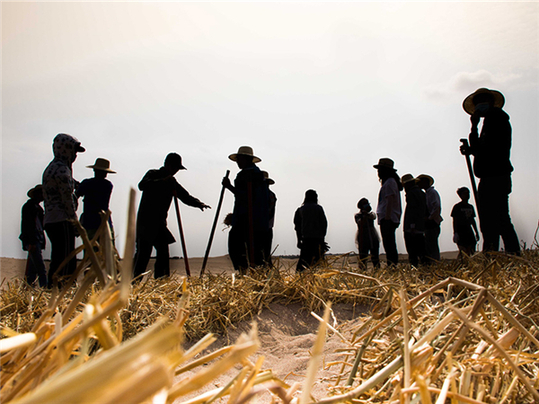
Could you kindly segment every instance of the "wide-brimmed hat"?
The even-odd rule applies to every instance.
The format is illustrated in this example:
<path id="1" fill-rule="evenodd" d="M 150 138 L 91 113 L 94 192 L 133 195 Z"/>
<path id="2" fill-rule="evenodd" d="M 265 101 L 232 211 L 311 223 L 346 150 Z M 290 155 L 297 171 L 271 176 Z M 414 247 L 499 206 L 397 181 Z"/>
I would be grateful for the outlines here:
<path id="1" fill-rule="evenodd" d="M 388 158 L 380 158 L 378 164 L 372 166 L 377 169 L 382 168 L 386 168 L 394 171 L 398 171 L 395 169 L 394 168 L 394 161 Z"/>
<path id="2" fill-rule="evenodd" d="M 434 179 L 430 175 L 424 174 L 422 174 L 417 177 L 418 180 L 426 181 L 428 183 L 428 187 L 431 187 L 434 183 Z"/>
<path id="3" fill-rule="evenodd" d="M 466 97 L 462 104 L 463 108 L 468 114 L 472 115 L 475 110 L 474 97 L 481 94 L 488 94 L 492 96 L 494 101 L 494 107 L 502 108 L 505 102 L 503 94 L 497 90 L 493 90 L 485 88 L 479 88 L 473 93 Z"/>
<path id="4" fill-rule="evenodd" d="M 401 181 L 403 185 L 410 182 L 417 182 L 416 178 L 414 178 L 412 174 L 406 174 L 401 177 Z"/>
<path id="5" fill-rule="evenodd" d="M 248 146 L 243 146 L 239 147 L 238 152 L 233 154 L 229 155 L 229 159 L 233 161 L 237 161 L 237 156 L 240 155 L 251 156 L 253 159 L 253 163 L 257 163 L 261 161 L 260 157 L 255 156 L 252 147 Z"/>
<path id="6" fill-rule="evenodd" d="M 43 190 L 43 188 L 41 184 L 38 184 L 27 192 L 27 196 L 30 198 L 33 198 L 36 192 L 42 192 Z"/>
<path id="7" fill-rule="evenodd" d="M 269 173 L 266 171 L 261 171 L 264 177 L 264 178 L 269 185 L 271 185 L 275 184 L 275 181 L 273 179 L 269 178 Z"/>
<path id="8" fill-rule="evenodd" d="M 91 168 L 95 170 L 106 171 L 104 172 L 111 173 L 116 173 L 116 172 L 110 169 L 110 161 L 106 159 L 102 158 L 97 158 L 94 165 L 90 165 L 86 168 Z"/>

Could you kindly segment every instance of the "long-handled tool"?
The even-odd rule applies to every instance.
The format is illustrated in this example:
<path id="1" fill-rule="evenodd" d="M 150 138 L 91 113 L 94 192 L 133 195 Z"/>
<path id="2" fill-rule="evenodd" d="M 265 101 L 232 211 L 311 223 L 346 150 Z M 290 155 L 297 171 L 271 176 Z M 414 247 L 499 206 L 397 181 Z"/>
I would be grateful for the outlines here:
<path id="1" fill-rule="evenodd" d="M 479 203 L 478 192 L 476 184 L 472 166 L 469 154 L 465 154 L 466 161 L 473 192 L 475 203 L 478 211 L 479 213 Z M 460 140 L 463 146 L 467 149 L 469 149 L 469 144 L 467 139 L 465 138 L 460 139 Z"/>
<path id="2" fill-rule="evenodd" d="M 186 246 L 181 219 L 179 206 L 178 199 L 176 191 L 174 191 L 174 201 L 179 230 L 180 234 L 180 238 L 182 246 L 183 254 L 184 256 L 185 268 L 187 276 L 191 276 L 188 258 Z"/>
<path id="3" fill-rule="evenodd" d="M 217 224 L 222 204 L 224 196 L 225 188 L 223 185 L 221 190 L 218 204 L 210 235 L 205 253 L 200 274 L 201 277 L 204 273 L 209 255 L 213 239 Z M 225 178 L 229 178 L 230 170 L 227 170 L 226 173 Z"/>

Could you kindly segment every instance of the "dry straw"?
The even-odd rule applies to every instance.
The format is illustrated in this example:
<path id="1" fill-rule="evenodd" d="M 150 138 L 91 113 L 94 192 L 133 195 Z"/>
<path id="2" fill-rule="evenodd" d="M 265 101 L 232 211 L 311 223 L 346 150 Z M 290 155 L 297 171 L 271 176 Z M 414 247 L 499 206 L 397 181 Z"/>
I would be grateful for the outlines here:
<path id="1" fill-rule="evenodd" d="M 220 402 L 239 403 L 256 402 L 269 395 L 274 402 L 291 403 L 446 403 L 539 403 L 539 342 L 537 338 L 539 258 L 538 250 L 526 250 L 521 258 L 495 254 L 417 268 L 402 264 L 394 268 L 360 270 L 350 264 L 350 256 L 335 257 L 322 266 L 299 276 L 278 261 L 275 269 L 257 270 L 242 278 L 211 274 L 200 278 L 148 280 L 131 285 L 134 238 L 134 196 L 132 192 L 128 216 L 129 221 L 124 259 L 120 260 L 105 225 L 91 241 L 80 228 L 85 254 L 75 274 L 50 292 L 32 288 L 19 281 L 7 282 L 1 290 L 2 320 L 0 391 L 3 403 L 60 402 L 103 403 L 185 402 L 190 404 Z M 303 383 L 289 386 L 264 367 L 263 357 L 254 356 L 260 347 L 256 326 L 233 342 L 232 333 L 241 323 L 250 322 L 274 303 L 298 305 L 321 321 Z M 335 319 L 329 324 L 331 303 L 357 307 L 359 313 L 368 306 L 371 314 L 359 320 L 338 325 Z M 342 346 L 336 352 L 343 358 L 323 366 L 333 376 L 317 380 L 325 354 L 326 332 L 336 337 Z M 214 333 L 224 337 L 229 345 L 210 351 Z M 228 381 L 223 387 L 209 387 L 210 383 L 227 372 Z M 325 386 L 326 393 L 313 397 L 312 385 Z M 182 341 L 188 341 L 191 347 L 184 352 Z"/>

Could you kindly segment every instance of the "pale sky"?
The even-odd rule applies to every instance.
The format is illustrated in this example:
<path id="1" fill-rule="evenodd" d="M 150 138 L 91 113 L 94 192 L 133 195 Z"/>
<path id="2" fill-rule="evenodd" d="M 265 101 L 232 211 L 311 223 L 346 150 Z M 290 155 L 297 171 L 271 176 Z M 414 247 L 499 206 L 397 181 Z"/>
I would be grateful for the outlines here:
<path id="1" fill-rule="evenodd" d="M 440 239 L 441 251 L 457 250 L 452 241 L 451 207 L 459 201 L 456 188 L 470 185 L 464 157 L 459 152 L 460 138 L 469 136 L 470 121 L 461 106 L 463 99 L 479 87 L 496 88 L 506 96 L 505 110 L 510 116 L 513 129 L 511 214 L 519 237 L 530 247 L 539 218 L 538 107 L 539 71 L 538 48 L 539 2 L 394 2 L 390 3 L 342 2 L 257 3 L 253 2 L 155 3 L 2 2 L 2 111 L 1 224 L 0 257 L 25 257 L 19 241 L 21 208 L 27 199 L 26 192 L 41 181 L 42 172 L 52 159 L 52 140 L 57 133 L 68 133 L 78 138 L 86 149 L 73 165 L 74 177 L 80 181 L 94 175 L 89 166 L 99 157 L 108 158 L 117 174 L 108 176 L 114 185 L 111 207 L 119 249 L 123 254 L 129 187 L 135 187 L 148 169 L 161 167 L 167 152 L 179 152 L 188 170 L 179 172 L 175 177 L 189 192 L 214 208 L 205 212 L 182 205 L 181 210 L 189 257 L 203 256 L 214 217 L 223 176 L 228 168 L 233 179 L 239 168 L 227 157 L 243 145 L 251 145 L 276 184 L 271 187 L 278 197 L 274 238 L 277 255 L 298 254 L 292 218 L 307 189 L 315 189 L 328 218 L 330 254 L 355 251 L 355 224 L 353 218 L 359 198 L 367 197 L 375 208 L 380 185 L 373 165 L 382 157 L 392 157 L 400 175 L 430 173 L 442 198 L 444 220 Z M 233 195 L 227 191 L 211 255 L 226 255 L 228 232 L 221 223 L 226 213 L 232 211 Z M 175 213 L 171 206 L 168 225 L 178 241 L 171 246 L 171 256 L 182 256 Z M 397 231 L 399 252 L 405 253 L 401 226 Z"/>

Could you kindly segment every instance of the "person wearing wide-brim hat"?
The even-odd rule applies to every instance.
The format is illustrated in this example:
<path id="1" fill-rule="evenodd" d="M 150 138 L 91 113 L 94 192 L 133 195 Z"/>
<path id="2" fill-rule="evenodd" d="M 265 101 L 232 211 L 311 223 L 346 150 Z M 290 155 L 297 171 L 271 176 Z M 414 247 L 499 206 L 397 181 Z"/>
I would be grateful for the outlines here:
<path id="1" fill-rule="evenodd" d="M 463 102 L 463 108 L 471 117 L 471 131 L 469 135 L 469 148 L 463 145 L 460 149 L 463 155 L 474 155 L 473 169 L 475 176 L 480 179 L 478 190 L 478 210 L 481 231 L 483 235 L 483 251 L 498 251 L 501 236 L 506 252 L 520 254 L 520 248 L 519 241 L 509 214 L 509 196 L 512 186 L 511 175 L 513 168 L 510 159 L 510 153 L 512 138 L 512 130 L 508 114 L 502 110 L 505 100 L 502 92 L 485 88 L 481 88 L 467 96 Z M 478 131 L 478 123 L 483 118 L 481 132 Z"/>
<path id="2" fill-rule="evenodd" d="M 77 189 L 75 193 L 77 197 L 83 197 L 83 213 L 81 214 L 80 221 L 87 233 L 89 238 L 92 239 L 99 228 L 101 224 L 101 217 L 100 212 L 108 212 L 112 192 L 113 188 L 113 184 L 106 178 L 108 174 L 115 174 L 116 172 L 110 169 L 110 161 L 104 158 L 97 158 L 94 164 L 85 166 L 94 170 L 94 177 L 83 180 Z M 112 220 L 109 215 L 109 225 L 112 232 L 113 232 Z"/>
<path id="3" fill-rule="evenodd" d="M 432 261 L 430 262 L 440 261 L 440 253 L 438 240 L 441 230 L 441 223 L 443 219 L 441 215 L 441 198 L 438 192 L 434 187 L 434 178 L 427 174 L 422 174 L 417 177 L 418 181 L 418 186 L 424 190 L 425 192 L 428 214 L 425 224 L 425 233 L 426 259 Z"/>
<path id="4" fill-rule="evenodd" d="M 403 227 L 405 244 L 410 264 L 417 267 L 420 262 L 424 264 L 425 256 L 425 221 L 427 214 L 427 209 L 425 193 L 419 188 L 417 179 L 410 174 L 405 174 L 401 179 L 404 187 L 406 204 L 404 215 L 404 220 Z"/>
<path id="5" fill-rule="evenodd" d="M 240 146 L 237 152 L 229 155 L 229 159 L 237 163 L 240 170 L 232 184 L 228 177 L 223 178 L 222 185 L 233 193 L 235 198 L 232 220 L 228 243 L 229 256 L 235 268 L 241 275 L 245 274 L 248 268 L 265 265 L 269 259 L 265 250 L 265 243 L 269 229 L 269 199 L 268 184 L 262 172 L 256 165 L 261 159 L 255 155 L 251 146 Z"/>
<path id="6" fill-rule="evenodd" d="M 21 231 L 20 238 L 23 250 L 28 252 L 25 274 L 25 279 L 28 284 L 32 285 L 37 279 L 41 287 L 47 287 L 47 275 L 45 265 L 43 260 L 42 251 L 46 246 L 46 241 L 43 226 L 44 211 L 40 204 L 43 200 L 43 189 L 41 183 L 28 191 L 27 194 L 30 199 L 23 205 L 21 213 Z"/>
<path id="7" fill-rule="evenodd" d="M 381 188 L 379 192 L 377 209 L 376 212 L 378 219 L 382 241 L 386 254 L 387 263 L 396 265 L 398 262 L 398 253 L 396 241 L 396 229 L 399 227 L 402 214 L 402 207 L 400 191 L 402 191 L 403 187 L 394 165 L 393 159 L 387 158 L 380 158 L 378 164 L 372 166 L 377 170 L 379 178 L 381 182 Z"/>

